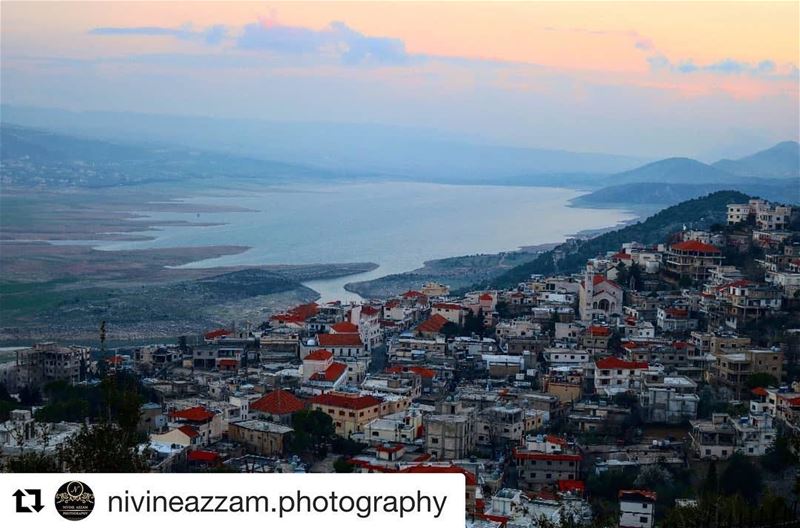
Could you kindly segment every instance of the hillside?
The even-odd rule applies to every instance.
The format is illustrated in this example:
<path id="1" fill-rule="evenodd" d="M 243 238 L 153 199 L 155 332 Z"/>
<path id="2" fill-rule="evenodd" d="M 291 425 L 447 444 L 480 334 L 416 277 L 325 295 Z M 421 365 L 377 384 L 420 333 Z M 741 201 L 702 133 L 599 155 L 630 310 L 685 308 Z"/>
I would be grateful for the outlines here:
<path id="1" fill-rule="evenodd" d="M 723 159 L 712 165 L 717 168 L 739 176 L 752 177 L 785 178 L 800 178 L 800 144 L 794 141 L 785 141 L 770 148 L 736 160 Z"/>
<path id="2" fill-rule="evenodd" d="M 692 184 L 670 183 L 632 183 L 605 187 L 572 200 L 572 205 L 590 207 L 615 205 L 621 207 L 631 207 L 639 205 L 655 205 L 670 206 L 700 196 L 721 190 L 732 189 L 750 195 L 756 195 L 768 200 L 780 202 L 800 203 L 800 181 L 784 179 L 764 179 L 753 178 L 732 183 L 702 183 Z"/>
<path id="3" fill-rule="evenodd" d="M 1 180 L 3 184 L 24 187 L 42 186 L 55 187 L 103 187 L 161 182 L 177 182 L 191 179 L 220 177 L 233 178 L 256 178 L 267 183 L 285 180 L 335 178 L 335 174 L 302 166 L 195 150 L 184 147 L 149 143 L 130 143 L 100 140 L 14 125 L 2 124 L 0 128 L 0 166 L 2 170 Z"/>
<path id="4" fill-rule="evenodd" d="M 635 241 L 646 244 L 653 244 L 664 242 L 670 234 L 682 229 L 684 225 L 697 228 L 704 228 L 712 224 L 725 221 L 727 204 L 749 200 L 749 196 L 736 191 L 718 191 L 703 197 L 686 201 L 662 210 L 644 221 L 586 240 L 567 242 L 550 251 L 544 252 L 532 261 L 515 267 L 491 281 L 490 286 L 501 288 L 514 286 L 535 274 L 570 273 L 578 271 L 589 259 L 610 251 L 617 251 L 624 242 Z M 559 259 L 555 258 L 560 255 L 564 255 Z"/>

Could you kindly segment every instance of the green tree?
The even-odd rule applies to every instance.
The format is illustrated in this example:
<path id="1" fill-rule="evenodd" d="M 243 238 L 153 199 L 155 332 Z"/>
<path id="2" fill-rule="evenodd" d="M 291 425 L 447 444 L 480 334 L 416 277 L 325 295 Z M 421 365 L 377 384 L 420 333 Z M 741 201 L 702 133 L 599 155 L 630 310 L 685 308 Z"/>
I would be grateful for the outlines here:
<path id="1" fill-rule="evenodd" d="M 704 496 L 710 496 L 718 493 L 719 480 L 718 482 L 716 461 L 712 460 L 709 465 L 707 473 L 701 487 L 701 494 Z"/>
<path id="2" fill-rule="evenodd" d="M 352 473 L 354 469 L 354 465 L 347 461 L 346 457 L 339 457 L 334 463 L 333 467 L 336 473 Z"/>
<path id="3" fill-rule="evenodd" d="M 56 457 L 37 452 L 28 452 L 9 459 L 6 463 L 5 470 L 11 473 L 57 473 L 61 471 Z"/>
<path id="4" fill-rule="evenodd" d="M 104 473 L 121 473 L 144 472 L 149 471 L 149 465 L 146 458 L 140 451 L 135 437 L 116 423 L 106 421 L 90 426 L 84 424 L 79 432 L 71 437 L 59 447 L 57 458 L 69 472 Z"/>
<path id="5" fill-rule="evenodd" d="M 335 430 L 332 418 L 325 413 L 317 410 L 302 410 L 292 414 L 292 425 L 294 432 L 288 449 L 295 454 L 310 453 L 323 458 L 327 452 L 327 445 L 335 434 Z"/>
<path id="6" fill-rule="evenodd" d="M 778 386 L 778 381 L 776 377 L 768 373 L 763 372 L 759 373 L 751 374 L 747 379 L 746 384 L 749 389 L 760 387 Z"/>
<path id="7" fill-rule="evenodd" d="M 728 459 L 728 463 L 721 475 L 720 482 L 720 492 L 726 495 L 740 495 L 751 504 L 755 503 L 762 491 L 762 485 L 763 479 L 761 470 L 752 463 L 749 458 L 739 453 L 736 453 Z"/>

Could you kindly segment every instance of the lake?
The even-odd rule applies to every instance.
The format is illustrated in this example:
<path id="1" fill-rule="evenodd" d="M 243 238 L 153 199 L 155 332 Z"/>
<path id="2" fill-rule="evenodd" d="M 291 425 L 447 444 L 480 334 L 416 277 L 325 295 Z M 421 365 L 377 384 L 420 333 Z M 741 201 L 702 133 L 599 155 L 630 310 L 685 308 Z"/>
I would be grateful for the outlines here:
<path id="1" fill-rule="evenodd" d="M 323 301 L 359 299 L 357 295 L 345 291 L 342 286 L 348 282 L 369 279 L 418 268 L 427 260 L 453 256 L 514 250 L 521 246 L 563 241 L 567 237 L 583 230 L 610 227 L 635 217 L 632 212 L 615 209 L 589 209 L 569 207 L 569 201 L 582 193 L 571 189 L 531 187 L 448 185 L 381 181 L 294 186 L 290 188 L 247 186 L 204 188 L 182 199 L 190 203 L 210 203 L 243 207 L 254 212 L 188 213 L 145 213 L 155 219 L 219 222 L 225 225 L 207 227 L 171 226 L 146 232 L 154 240 L 127 242 L 102 242 L 96 247 L 105 250 L 214 245 L 240 245 L 252 247 L 244 253 L 190 263 L 191 267 L 242 265 L 329 263 L 342 262 L 376 262 L 380 267 L 372 272 L 335 279 L 310 282 L 306 284 L 320 293 Z"/>

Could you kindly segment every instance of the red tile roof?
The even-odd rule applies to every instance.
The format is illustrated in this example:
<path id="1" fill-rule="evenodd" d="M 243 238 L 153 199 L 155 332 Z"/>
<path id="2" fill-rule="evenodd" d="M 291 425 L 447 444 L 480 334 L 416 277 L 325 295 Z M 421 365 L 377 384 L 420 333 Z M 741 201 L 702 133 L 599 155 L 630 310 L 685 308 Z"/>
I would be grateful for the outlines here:
<path id="1" fill-rule="evenodd" d="M 311 404 L 316 404 L 320 405 L 338 407 L 356 410 L 361 410 L 381 404 L 383 400 L 379 398 L 370 395 L 356 396 L 346 395 L 338 393 L 326 393 L 313 397 L 310 401 Z"/>
<path id="2" fill-rule="evenodd" d="M 562 492 L 577 491 L 581 493 L 585 492 L 585 483 L 581 480 L 558 480 L 558 489 Z"/>
<path id="3" fill-rule="evenodd" d="M 628 260 L 632 258 L 632 256 L 624 252 L 619 252 L 611 256 L 612 259 L 621 260 Z"/>
<path id="4" fill-rule="evenodd" d="M 194 428 L 188 425 L 183 425 L 177 428 L 177 429 L 183 433 L 187 436 L 192 439 L 197 437 L 201 434 Z"/>
<path id="5" fill-rule="evenodd" d="M 225 367 L 236 367 L 239 365 L 239 361 L 235 359 L 225 358 L 219 360 L 218 365 L 218 366 Z"/>
<path id="6" fill-rule="evenodd" d="M 715 246 L 695 240 L 690 240 L 671 245 L 671 249 L 681 251 L 690 252 L 713 253 L 721 253 L 721 250 Z"/>
<path id="7" fill-rule="evenodd" d="M 293 413 L 304 409 L 305 405 L 303 401 L 287 391 L 279 389 L 266 394 L 251 404 L 250 409 L 274 415 L 284 415 Z"/>
<path id="8" fill-rule="evenodd" d="M 361 311 L 361 315 L 364 316 L 372 316 L 376 315 L 380 313 L 379 309 L 371 306 L 369 305 L 365 305 L 367 306 L 362 306 Z"/>
<path id="9" fill-rule="evenodd" d="M 567 443 L 566 439 L 553 435 L 546 435 L 545 440 L 549 443 L 555 444 L 558 445 L 565 446 L 568 444 Z"/>
<path id="10" fill-rule="evenodd" d="M 344 321 L 331 325 L 331 330 L 338 334 L 359 333 L 359 327 L 347 321 Z"/>
<path id="11" fill-rule="evenodd" d="M 216 339 L 225 336 L 230 335 L 232 332 L 226 329 L 218 329 L 209 332 L 204 335 L 205 340 L 209 340 Z"/>
<path id="12" fill-rule="evenodd" d="M 327 350 L 323 349 L 318 349 L 305 356 L 304 360 L 317 361 L 325 361 L 333 357 L 333 353 Z"/>
<path id="13" fill-rule="evenodd" d="M 273 320 L 280 320 L 278 319 L 294 322 L 302 322 L 315 315 L 318 313 L 319 307 L 316 303 L 309 303 L 307 304 L 302 304 L 286 312 L 287 313 L 273 315 L 270 319 Z"/>
<path id="14" fill-rule="evenodd" d="M 347 366 L 342 363 L 334 362 L 323 372 L 318 372 L 311 376 L 312 380 L 320 381 L 335 382 L 346 372 Z"/>
<path id="15" fill-rule="evenodd" d="M 218 461 L 220 458 L 220 454 L 212 451 L 198 450 L 188 452 L 187 459 L 190 462 L 199 462 L 210 463 Z"/>
<path id="16" fill-rule="evenodd" d="M 407 372 L 415 373 L 416 374 L 423 378 L 433 378 L 437 375 L 435 370 L 417 366 L 404 367 L 402 366 L 394 366 L 386 369 L 386 372 L 392 374 Z"/>
<path id="17" fill-rule="evenodd" d="M 432 308 L 436 309 L 445 310 L 462 310 L 463 308 L 461 305 L 453 303 L 436 303 L 432 305 Z"/>
<path id="18" fill-rule="evenodd" d="M 491 301 L 493 300 L 493 296 L 492 295 L 488 293 L 484 293 L 479 296 L 479 300 L 483 301 L 486 300 Z"/>
<path id="19" fill-rule="evenodd" d="M 618 496 L 621 499 L 637 499 L 647 501 L 656 501 L 657 495 L 655 492 L 647 490 L 620 490 Z"/>
<path id="20" fill-rule="evenodd" d="M 438 314 L 434 314 L 429 318 L 425 321 L 418 325 L 415 330 L 419 332 L 428 333 L 436 333 L 440 332 L 443 327 L 449 322 L 446 318 Z"/>
<path id="21" fill-rule="evenodd" d="M 596 367 L 602 369 L 648 369 L 648 363 L 646 362 L 627 361 L 612 356 L 596 360 Z"/>
<path id="22" fill-rule="evenodd" d="M 603 336 L 610 336 L 611 332 L 610 328 L 601 326 L 593 326 L 588 327 L 588 334 L 592 336 L 602 337 Z"/>
<path id="23" fill-rule="evenodd" d="M 318 334 L 317 338 L 320 346 L 327 347 L 359 347 L 363 346 L 361 338 L 358 334 Z"/>
<path id="24" fill-rule="evenodd" d="M 178 411 L 174 411 L 169 415 L 174 419 L 196 422 L 204 422 L 213 419 L 214 414 L 201 406 L 198 406 L 189 408 Z"/>
<path id="25" fill-rule="evenodd" d="M 751 390 L 752 394 L 763 397 L 768 395 L 768 393 L 765 388 L 761 387 L 757 387 Z"/>
<path id="26" fill-rule="evenodd" d="M 418 291 L 412 290 L 410 290 L 400 295 L 404 298 L 408 299 L 413 298 L 426 297 L 424 294 Z"/>

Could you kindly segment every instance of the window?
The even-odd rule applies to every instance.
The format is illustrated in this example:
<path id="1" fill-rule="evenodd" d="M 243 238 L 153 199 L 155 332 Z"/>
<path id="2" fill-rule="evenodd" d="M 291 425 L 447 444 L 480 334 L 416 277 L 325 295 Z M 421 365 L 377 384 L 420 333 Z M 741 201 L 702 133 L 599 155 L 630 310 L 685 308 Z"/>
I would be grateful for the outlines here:
<path id="1" fill-rule="evenodd" d="M 648 523 L 648 517 L 640 517 L 639 519 L 640 523 Z"/>

